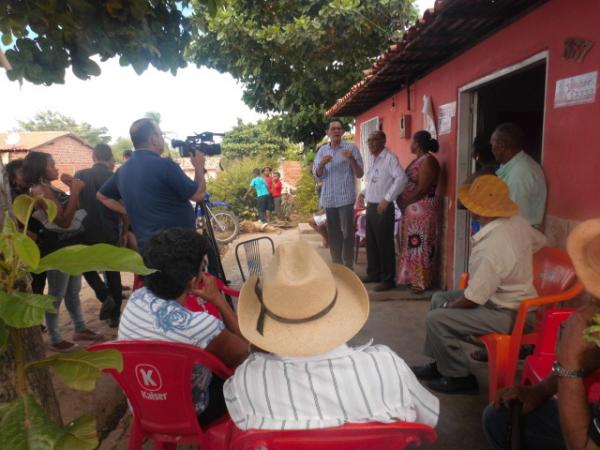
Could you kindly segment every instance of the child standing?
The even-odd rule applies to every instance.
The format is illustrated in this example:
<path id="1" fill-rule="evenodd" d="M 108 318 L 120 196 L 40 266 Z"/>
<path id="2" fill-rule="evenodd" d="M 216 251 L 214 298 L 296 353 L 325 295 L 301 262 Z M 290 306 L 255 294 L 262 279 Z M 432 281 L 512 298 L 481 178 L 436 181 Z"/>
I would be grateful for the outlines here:
<path id="1" fill-rule="evenodd" d="M 274 207 L 274 212 L 277 218 L 281 220 L 282 218 L 281 208 L 282 198 L 282 183 L 280 179 L 280 172 L 273 172 L 272 180 L 270 188 L 270 192 L 273 199 Z"/>
<path id="2" fill-rule="evenodd" d="M 268 207 L 270 195 L 268 187 L 266 182 L 262 176 L 260 171 L 258 168 L 253 170 L 252 175 L 252 179 L 250 183 L 250 186 L 244 197 L 245 199 L 250 194 L 253 188 L 255 189 L 257 198 L 258 220 L 264 223 L 268 223 L 267 222 L 266 212 Z"/>

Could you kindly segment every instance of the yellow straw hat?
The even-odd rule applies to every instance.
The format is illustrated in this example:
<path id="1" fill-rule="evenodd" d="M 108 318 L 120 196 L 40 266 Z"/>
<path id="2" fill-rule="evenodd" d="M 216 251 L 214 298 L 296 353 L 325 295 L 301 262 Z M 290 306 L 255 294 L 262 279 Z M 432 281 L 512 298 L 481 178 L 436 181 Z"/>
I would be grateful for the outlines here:
<path id="1" fill-rule="evenodd" d="M 584 222 L 575 227 L 567 239 L 567 250 L 572 260 L 577 275 L 586 288 L 588 292 L 595 297 L 600 298 L 600 219 L 593 219 Z"/>
<path id="2" fill-rule="evenodd" d="M 509 189 L 506 183 L 497 176 L 489 175 L 483 175 L 476 178 L 472 183 L 463 185 L 459 190 L 458 198 L 465 207 L 474 214 L 485 217 L 510 217 L 518 213 L 518 205 L 510 199 Z"/>
<path id="3" fill-rule="evenodd" d="M 343 344 L 356 335 L 368 318 L 369 310 L 368 293 L 358 277 L 349 269 L 339 264 L 327 265 L 309 244 L 299 240 L 280 244 L 263 276 L 259 279 L 255 274 L 247 280 L 240 291 L 237 315 L 242 335 L 258 347 L 271 353 L 288 356 L 305 356 L 325 353 Z"/>

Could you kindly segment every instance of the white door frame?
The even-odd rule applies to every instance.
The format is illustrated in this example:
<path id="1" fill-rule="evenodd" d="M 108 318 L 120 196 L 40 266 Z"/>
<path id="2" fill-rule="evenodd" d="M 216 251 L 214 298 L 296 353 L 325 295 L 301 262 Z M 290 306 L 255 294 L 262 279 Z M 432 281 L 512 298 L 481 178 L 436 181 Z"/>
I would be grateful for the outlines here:
<path id="1" fill-rule="evenodd" d="M 471 147 L 477 124 L 477 99 L 476 90 L 484 85 L 515 72 L 522 70 L 541 61 L 545 61 L 546 71 L 543 115 L 542 134 L 542 147 L 541 156 L 543 161 L 544 149 L 546 106 L 548 83 L 548 72 L 549 52 L 544 50 L 520 62 L 500 69 L 460 87 L 458 91 L 458 108 L 456 165 L 457 169 L 455 192 L 457 193 L 464 180 L 473 172 L 474 165 L 471 156 Z M 469 250 L 468 229 L 468 213 L 464 210 L 460 210 L 455 206 L 454 250 L 453 267 L 453 287 L 457 289 L 460 276 L 467 268 Z"/>

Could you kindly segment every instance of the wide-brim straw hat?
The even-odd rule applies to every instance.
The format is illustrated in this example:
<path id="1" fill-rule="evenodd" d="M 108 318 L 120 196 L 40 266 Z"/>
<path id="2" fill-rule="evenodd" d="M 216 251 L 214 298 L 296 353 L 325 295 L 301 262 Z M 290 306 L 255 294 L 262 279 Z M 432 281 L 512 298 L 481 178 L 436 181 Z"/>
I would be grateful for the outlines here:
<path id="1" fill-rule="evenodd" d="M 369 298 L 366 289 L 354 272 L 344 266 L 337 264 L 327 265 L 309 244 L 299 240 L 279 245 L 272 260 L 261 278 L 253 274 L 243 285 L 240 293 L 237 313 L 240 328 L 244 337 L 259 348 L 275 354 L 289 356 L 305 356 L 325 353 L 347 342 L 362 328 L 369 315 Z"/>
<path id="2" fill-rule="evenodd" d="M 600 219 L 593 219 L 581 223 L 573 229 L 567 240 L 567 250 L 572 260 L 577 275 L 589 293 L 595 297 L 600 298 Z"/>
<path id="3" fill-rule="evenodd" d="M 478 177 L 471 183 L 463 185 L 459 190 L 458 198 L 465 207 L 474 214 L 485 217 L 510 217 L 516 215 L 519 210 L 518 206 L 510 197 L 509 189 L 506 183 L 497 176 L 489 175 L 483 175 Z"/>

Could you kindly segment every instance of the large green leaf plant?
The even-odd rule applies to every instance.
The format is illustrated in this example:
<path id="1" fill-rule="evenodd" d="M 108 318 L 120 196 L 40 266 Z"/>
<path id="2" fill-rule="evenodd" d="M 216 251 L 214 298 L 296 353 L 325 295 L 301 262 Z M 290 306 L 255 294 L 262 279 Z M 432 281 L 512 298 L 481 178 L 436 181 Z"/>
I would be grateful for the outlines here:
<path id="1" fill-rule="evenodd" d="M 0 404 L 0 450 L 64 450 L 68 449 L 93 450 L 98 446 L 95 418 L 91 416 L 83 416 L 73 421 L 63 428 L 52 421 L 29 392 L 26 379 L 27 369 L 38 367 L 51 367 L 59 379 L 71 388 L 87 391 L 93 390 L 103 369 L 111 368 L 122 371 L 122 354 L 114 350 L 92 352 L 82 351 L 65 354 L 58 354 L 36 361 L 25 361 L 23 349 L 23 329 L 43 324 L 45 312 L 56 312 L 52 297 L 27 292 L 29 272 L 38 273 L 53 269 L 74 275 L 89 271 L 115 270 L 132 272 L 144 275 L 153 272 L 146 268 L 140 255 L 133 251 L 104 244 L 85 246 L 81 245 L 66 247 L 41 258 L 38 246 L 27 234 L 27 224 L 37 202 L 45 202 L 49 220 L 54 220 L 56 213 L 55 204 L 40 197 L 21 195 L 13 201 L 13 215 L 6 213 L 0 236 L 0 354 L 10 347 L 14 355 L 16 375 L 17 398 L 11 403 Z"/>

